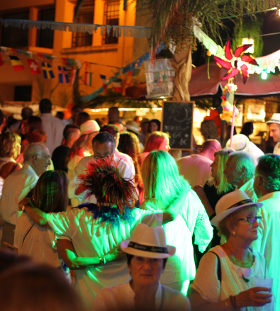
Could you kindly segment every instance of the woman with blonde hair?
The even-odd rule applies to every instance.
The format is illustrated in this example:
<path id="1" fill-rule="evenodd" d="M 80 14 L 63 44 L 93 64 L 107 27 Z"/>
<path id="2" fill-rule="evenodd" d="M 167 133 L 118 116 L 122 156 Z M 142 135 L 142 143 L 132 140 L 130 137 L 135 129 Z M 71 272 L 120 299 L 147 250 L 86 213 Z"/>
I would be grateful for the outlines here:
<path id="1" fill-rule="evenodd" d="M 21 151 L 21 138 L 18 134 L 10 132 L 5 132 L 7 133 L 2 133 L 0 136 L 0 197 L 2 194 L 2 189 L 4 181 L 11 173 L 21 168 L 21 164 L 16 161 Z"/>
<path id="2" fill-rule="evenodd" d="M 177 165 L 174 159 L 165 151 L 153 151 L 146 157 L 141 168 L 144 185 L 145 201 L 142 206 L 143 208 L 154 211 L 169 212 L 175 217 L 173 221 L 164 225 L 167 243 L 176 247 L 176 253 L 167 264 L 165 271 L 161 280 L 163 284 L 186 294 L 188 287 L 190 281 L 194 279 L 196 271 L 193 252 L 192 238 L 194 233 L 194 243 L 198 245 L 200 253 L 205 250 L 212 238 L 212 228 L 208 217 L 200 200 L 189 184 L 179 173 Z"/>
<path id="3" fill-rule="evenodd" d="M 225 194 L 229 192 L 234 190 L 234 187 L 228 182 L 224 172 L 225 167 L 227 160 L 229 156 L 234 150 L 227 148 L 225 148 L 214 153 L 214 160 L 211 166 L 211 176 L 204 186 L 202 187 L 198 185 L 193 188 L 196 192 L 200 198 L 207 212 L 209 217 L 213 216 L 215 212 L 215 206 L 219 199 Z"/>

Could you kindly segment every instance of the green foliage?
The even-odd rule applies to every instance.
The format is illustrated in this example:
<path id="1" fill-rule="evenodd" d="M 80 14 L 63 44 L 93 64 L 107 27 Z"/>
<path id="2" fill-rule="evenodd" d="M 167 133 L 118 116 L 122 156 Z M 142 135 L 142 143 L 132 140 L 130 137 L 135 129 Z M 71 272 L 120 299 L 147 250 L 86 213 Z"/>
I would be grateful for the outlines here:
<path id="1" fill-rule="evenodd" d="M 253 21 L 249 20 L 250 21 L 246 20 L 241 23 L 237 24 L 234 29 L 234 36 L 232 46 L 232 47 L 234 51 L 237 46 L 242 46 L 242 38 L 246 38 L 245 37 L 254 39 L 254 54 L 253 52 L 254 57 L 258 57 L 262 56 L 263 42 L 261 35 L 263 21 L 259 19 L 257 19 Z"/>
<path id="2" fill-rule="evenodd" d="M 139 5 L 143 8 L 152 11 L 152 34 L 150 39 L 150 43 L 152 47 L 163 41 L 167 43 L 171 41 L 175 42 L 178 48 L 194 43 L 194 38 L 192 30 L 192 26 L 194 22 L 199 23 L 201 27 L 212 39 L 216 40 L 221 39 L 219 34 L 221 29 L 224 26 L 223 19 L 234 18 L 234 22 L 240 22 L 246 16 L 253 19 L 256 12 L 269 9 L 279 4 L 279 0 L 192 0 L 138 0 Z"/>
<path id="3" fill-rule="evenodd" d="M 161 107 L 162 103 L 162 100 L 140 100 L 122 97 L 120 93 L 116 93 L 112 91 L 108 91 L 107 95 L 105 96 L 98 96 L 93 100 L 89 102 L 85 105 L 85 107 L 94 109 L 95 108 L 105 108 L 110 107 L 129 108 L 146 108 Z"/>

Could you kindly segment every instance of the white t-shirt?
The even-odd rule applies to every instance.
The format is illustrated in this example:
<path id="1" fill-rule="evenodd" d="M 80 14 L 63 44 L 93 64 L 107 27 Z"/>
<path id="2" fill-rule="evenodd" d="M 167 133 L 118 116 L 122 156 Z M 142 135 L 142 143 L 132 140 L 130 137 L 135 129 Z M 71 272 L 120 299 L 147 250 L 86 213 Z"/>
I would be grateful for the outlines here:
<path id="1" fill-rule="evenodd" d="M 72 172 L 71 179 L 69 179 L 68 190 L 68 195 L 71 200 L 71 203 L 73 207 L 83 203 L 89 202 L 96 203 L 96 199 L 93 195 L 87 198 L 87 192 L 85 191 L 78 195 L 75 192 L 80 183 L 78 175 L 87 173 L 87 166 L 90 161 L 94 160 L 94 156 L 88 156 L 80 160 L 78 164 Z M 129 164 L 125 161 L 114 154 L 114 159 L 117 164 L 117 167 L 122 177 L 133 181 L 134 179 L 135 171 L 132 171 Z"/>
<path id="2" fill-rule="evenodd" d="M 43 129 L 47 136 L 46 146 L 47 146 L 50 153 L 51 155 L 54 150 L 54 149 L 60 145 L 61 145 L 63 137 L 63 132 L 65 125 L 63 121 L 58 118 L 54 117 L 51 113 L 42 113 L 40 117 L 41 117 Z"/>

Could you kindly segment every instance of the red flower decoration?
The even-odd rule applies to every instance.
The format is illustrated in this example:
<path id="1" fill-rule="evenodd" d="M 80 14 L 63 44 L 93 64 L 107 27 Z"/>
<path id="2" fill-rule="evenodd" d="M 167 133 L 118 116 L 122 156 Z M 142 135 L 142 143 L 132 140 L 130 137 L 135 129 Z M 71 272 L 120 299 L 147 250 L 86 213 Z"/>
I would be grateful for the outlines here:
<path id="1" fill-rule="evenodd" d="M 233 54 L 230 46 L 230 42 L 228 40 L 225 47 L 225 58 L 228 60 L 224 60 L 218 57 L 214 56 L 214 58 L 218 66 L 220 66 L 228 70 L 228 73 L 220 80 L 226 80 L 232 78 L 238 74 L 239 72 L 238 66 L 238 62 L 239 58 L 242 62 L 246 62 L 258 66 L 257 62 L 251 57 L 247 55 L 241 55 L 253 44 L 246 44 L 239 47 L 235 50 Z M 243 63 L 240 68 L 243 78 L 243 82 L 246 83 L 248 75 L 248 69 L 247 65 Z"/>

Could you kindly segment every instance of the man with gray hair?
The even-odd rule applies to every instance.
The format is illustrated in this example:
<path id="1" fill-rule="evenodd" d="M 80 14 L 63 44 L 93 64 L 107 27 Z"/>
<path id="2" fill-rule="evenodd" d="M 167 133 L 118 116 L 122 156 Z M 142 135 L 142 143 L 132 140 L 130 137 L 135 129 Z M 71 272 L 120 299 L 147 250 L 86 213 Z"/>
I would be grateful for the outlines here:
<path id="1" fill-rule="evenodd" d="M 50 164 L 50 155 L 46 146 L 41 143 L 34 143 L 29 145 L 24 153 L 24 163 L 22 168 L 14 172 L 6 178 L 3 187 L 2 196 L 0 202 L 0 214 L 5 222 L 3 227 L 2 246 L 12 246 L 13 244 L 15 226 L 18 214 L 18 204 L 35 186 L 41 174 L 47 170 L 47 168 Z"/>
<path id="2" fill-rule="evenodd" d="M 264 255 L 269 274 L 273 279 L 273 291 L 275 310 L 280 310 L 280 267 L 279 263 L 280 253 L 280 238 L 279 240 L 280 231 L 280 156 L 275 154 L 268 154 L 261 157 L 255 171 L 255 175 L 254 188 L 259 200 L 257 200 L 263 204 L 261 211 L 262 221 L 259 226 L 259 237 L 253 244 L 254 249 L 255 249 Z"/>
<path id="3" fill-rule="evenodd" d="M 255 203 L 258 199 L 254 190 L 253 183 L 254 185 L 254 180 L 253 175 L 254 177 L 255 166 L 254 161 L 251 155 L 246 152 L 239 151 L 241 152 L 235 152 L 231 153 L 226 163 L 226 166 L 224 172 L 228 182 L 234 187 L 245 192 Z"/>

